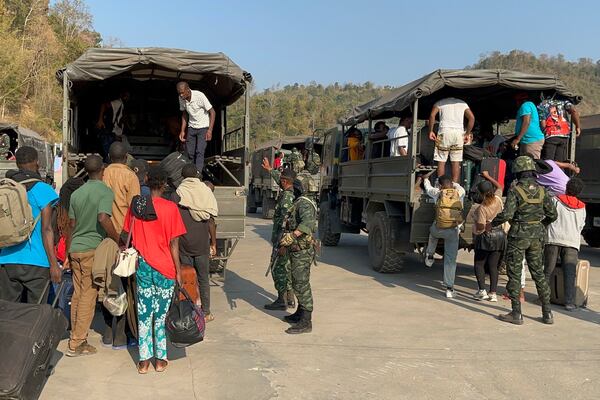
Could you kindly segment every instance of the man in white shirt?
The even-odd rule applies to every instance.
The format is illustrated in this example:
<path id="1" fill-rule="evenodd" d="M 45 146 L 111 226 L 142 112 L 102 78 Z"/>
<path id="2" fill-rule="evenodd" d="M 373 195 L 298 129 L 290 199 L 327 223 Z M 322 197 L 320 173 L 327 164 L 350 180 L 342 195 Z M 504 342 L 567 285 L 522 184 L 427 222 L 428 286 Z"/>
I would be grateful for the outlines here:
<path id="1" fill-rule="evenodd" d="M 201 91 L 191 90 L 187 82 L 180 81 L 177 85 L 177 89 L 179 96 L 180 109 L 182 113 L 181 121 L 180 140 L 186 143 L 186 150 L 189 157 L 199 170 L 202 171 L 204 166 L 204 154 L 208 141 L 212 140 L 212 135 L 216 113 L 208 99 Z"/>
<path id="2" fill-rule="evenodd" d="M 119 97 L 108 102 L 103 103 L 101 106 L 96 127 L 99 131 L 98 136 L 100 140 L 105 161 L 107 161 L 108 151 L 111 145 L 115 140 L 127 142 L 123 135 L 124 127 L 124 122 L 123 118 L 125 107 L 130 95 L 128 90 L 124 89 L 120 93 Z M 110 110 L 110 120 L 108 117 Z"/>
<path id="3" fill-rule="evenodd" d="M 429 120 L 429 126 L 433 128 L 438 113 L 440 114 L 439 119 L 439 127 L 437 135 L 433 130 L 430 130 L 429 139 L 435 141 L 434 160 L 438 163 L 437 172 L 438 176 L 445 175 L 445 166 L 446 162 L 450 157 L 452 172 L 452 178 L 453 182 L 458 182 L 460 177 L 460 164 L 463 159 L 463 145 L 470 139 L 472 130 L 476 119 L 465 101 L 454 98 L 446 98 L 435 103 L 432 109 Z M 468 122 L 466 132 L 464 126 L 464 120 L 466 116 Z"/>
<path id="4" fill-rule="evenodd" d="M 408 144 L 408 137 L 409 133 L 408 131 L 412 125 L 412 116 L 405 116 L 400 119 L 398 127 L 394 129 L 389 130 L 387 134 L 387 138 L 390 139 L 391 146 L 390 149 L 390 157 L 405 156 L 409 153 L 407 152 Z"/>

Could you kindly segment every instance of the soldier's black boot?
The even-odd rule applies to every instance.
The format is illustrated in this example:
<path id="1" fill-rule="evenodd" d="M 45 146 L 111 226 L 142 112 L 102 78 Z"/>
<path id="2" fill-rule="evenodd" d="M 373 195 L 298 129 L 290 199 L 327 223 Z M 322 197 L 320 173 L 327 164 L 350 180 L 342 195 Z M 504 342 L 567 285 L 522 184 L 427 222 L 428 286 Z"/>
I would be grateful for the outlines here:
<path id="1" fill-rule="evenodd" d="M 499 320 L 506 322 L 512 323 L 518 325 L 522 325 L 523 323 L 523 319 L 521 311 L 521 306 L 520 302 L 516 301 L 518 302 L 512 304 L 512 310 L 511 312 L 507 314 L 499 315 Z"/>
<path id="2" fill-rule="evenodd" d="M 542 316 L 543 323 L 548 324 L 554 324 L 553 315 L 551 310 L 551 306 L 548 304 L 544 304 L 546 305 L 542 305 L 542 309 L 543 317 Z"/>
<path id="3" fill-rule="evenodd" d="M 294 293 L 292 290 L 288 290 L 286 293 L 287 305 L 288 308 L 295 308 L 296 305 Z"/>
<path id="4" fill-rule="evenodd" d="M 296 310 L 293 314 L 284 316 L 283 319 L 287 322 L 293 324 L 297 323 L 300 321 L 303 310 L 301 306 L 299 304 Z"/>
<path id="5" fill-rule="evenodd" d="M 279 293 L 278 294 L 278 298 L 272 303 L 264 305 L 264 308 L 268 310 L 286 310 L 287 308 L 285 296 L 285 292 L 281 292 Z"/>
<path id="6" fill-rule="evenodd" d="M 299 322 L 286 330 L 286 333 L 291 334 L 295 334 L 310 333 L 312 330 L 311 311 L 303 310 L 301 314 L 301 317 Z"/>

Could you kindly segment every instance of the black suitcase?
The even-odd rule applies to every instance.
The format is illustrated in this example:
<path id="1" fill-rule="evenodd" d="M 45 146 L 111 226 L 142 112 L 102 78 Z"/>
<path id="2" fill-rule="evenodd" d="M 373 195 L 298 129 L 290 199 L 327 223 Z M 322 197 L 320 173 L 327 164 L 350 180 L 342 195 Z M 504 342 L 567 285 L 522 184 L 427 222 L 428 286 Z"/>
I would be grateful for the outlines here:
<path id="1" fill-rule="evenodd" d="M 185 154 L 181 152 L 173 152 L 166 157 L 160 162 L 160 166 L 167 172 L 168 176 L 168 182 L 171 187 L 175 189 L 179 186 L 183 179 L 181 173 L 183 166 L 191 162 Z"/>
<path id="2" fill-rule="evenodd" d="M 66 334 L 68 323 L 62 311 L 56 308 L 56 299 L 52 305 L 46 304 L 31 304 L 17 303 L 0 300 L 0 400 L 37 400 L 43 388 L 54 367 L 51 363 L 53 354 L 60 341 Z M 57 299 L 64 285 L 64 280 L 57 292 Z M 49 289 L 50 281 L 45 289 Z"/>

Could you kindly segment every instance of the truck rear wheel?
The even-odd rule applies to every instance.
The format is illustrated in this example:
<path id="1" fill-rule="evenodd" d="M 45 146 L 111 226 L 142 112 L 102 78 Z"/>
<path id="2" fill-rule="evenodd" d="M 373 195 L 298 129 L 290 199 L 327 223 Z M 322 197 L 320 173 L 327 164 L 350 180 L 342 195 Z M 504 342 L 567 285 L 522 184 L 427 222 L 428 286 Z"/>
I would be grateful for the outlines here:
<path id="1" fill-rule="evenodd" d="M 600 229 L 589 229 L 584 231 L 582 234 L 586 242 L 589 246 L 597 248 L 600 247 Z"/>
<path id="2" fill-rule="evenodd" d="M 394 249 L 392 245 L 390 222 L 385 211 L 380 211 L 375 213 L 369 222 L 368 247 L 369 256 L 371 261 L 372 268 L 376 271 L 382 273 L 398 272 L 402 267 L 402 258 L 403 252 Z"/>
<path id="3" fill-rule="evenodd" d="M 339 242 L 341 237 L 341 233 L 332 233 L 330 230 L 330 226 L 329 221 L 331 210 L 328 202 L 322 202 L 320 205 L 318 230 L 319 238 L 324 246 L 337 246 Z"/>
<path id="4" fill-rule="evenodd" d="M 266 196 L 264 196 L 262 200 L 262 217 L 265 219 L 272 219 L 274 215 L 275 207 L 275 200 Z"/>

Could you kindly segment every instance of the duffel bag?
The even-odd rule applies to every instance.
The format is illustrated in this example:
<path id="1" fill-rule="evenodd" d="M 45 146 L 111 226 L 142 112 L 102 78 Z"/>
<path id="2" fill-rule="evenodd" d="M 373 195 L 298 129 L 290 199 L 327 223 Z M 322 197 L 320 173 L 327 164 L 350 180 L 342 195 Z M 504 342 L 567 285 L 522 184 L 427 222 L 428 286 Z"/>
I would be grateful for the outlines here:
<path id="1" fill-rule="evenodd" d="M 176 285 L 174 292 L 173 299 L 165 320 L 165 325 L 168 337 L 174 346 L 180 348 L 189 346 L 202 341 L 204 337 L 205 329 L 205 323 L 204 314 L 200 307 L 195 304 L 187 292 L 183 287 Z M 185 300 L 179 300 L 179 293 L 184 294 Z"/>

